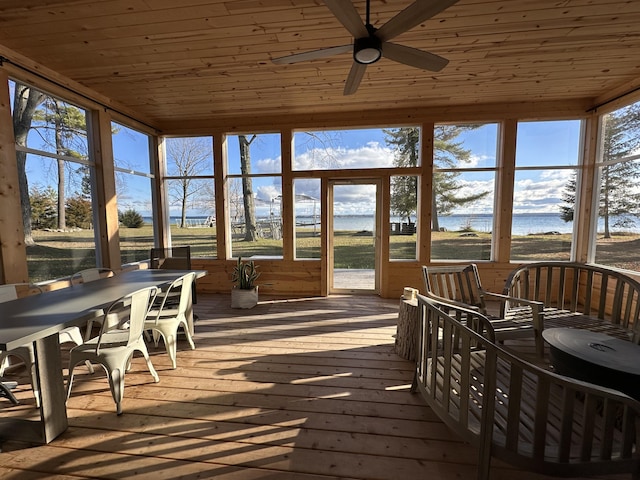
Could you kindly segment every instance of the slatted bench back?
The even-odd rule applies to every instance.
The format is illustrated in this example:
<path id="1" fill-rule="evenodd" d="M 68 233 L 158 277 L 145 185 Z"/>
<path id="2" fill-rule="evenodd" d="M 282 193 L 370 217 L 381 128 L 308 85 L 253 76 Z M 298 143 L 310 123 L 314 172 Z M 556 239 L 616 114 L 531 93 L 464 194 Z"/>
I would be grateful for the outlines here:
<path id="1" fill-rule="evenodd" d="M 450 305 L 419 295 L 418 300 L 420 326 L 418 362 L 413 388 L 420 391 L 431 408 L 446 424 L 466 441 L 479 447 L 478 478 L 488 479 L 491 456 L 523 468 L 549 475 L 587 475 L 628 472 L 640 472 L 640 459 L 634 451 L 640 426 L 640 402 L 611 390 L 559 376 L 516 357 L 492 342 L 492 328 L 488 319 L 477 312 Z M 475 331 L 465 326 L 465 322 L 476 326 Z"/>
<path id="2" fill-rule="evenodd" d="M 611 323 L 630 332 L 635 343 L 640 343 L 640 283 L 628 276 L 614 270 L 587 264 L 568 262 L 539 262 L 524 265 L 513 271 L 506 282 L 504 292 L 506 294 L 543 302 L 546 308 L 553 308 L 579 313 Z"/>
<path id="3" fill-rule="evenodd" d="M 478 272 L 475 264 L 435 266 L 422 266 L 423 275 L 426 291 L 433 295 L 450 300 L 479 308 L 481 312 L 486 313 L 486 307 L 482 294 L 482 289 Z"/>

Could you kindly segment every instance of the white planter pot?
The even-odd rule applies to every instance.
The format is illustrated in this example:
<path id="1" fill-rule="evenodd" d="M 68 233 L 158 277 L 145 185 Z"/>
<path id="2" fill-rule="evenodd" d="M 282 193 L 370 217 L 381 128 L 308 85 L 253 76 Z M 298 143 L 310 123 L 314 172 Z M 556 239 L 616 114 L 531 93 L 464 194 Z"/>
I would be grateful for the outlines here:
<path id="1" fill-rule="evenodd" d="M 249 290 L 243 289 L 239 289 L 234 287 L 231 292 L 231 308 L 249 309 L 254 307 L 258 302 L 258 287 L 254 287 L 253 289 Z"/>

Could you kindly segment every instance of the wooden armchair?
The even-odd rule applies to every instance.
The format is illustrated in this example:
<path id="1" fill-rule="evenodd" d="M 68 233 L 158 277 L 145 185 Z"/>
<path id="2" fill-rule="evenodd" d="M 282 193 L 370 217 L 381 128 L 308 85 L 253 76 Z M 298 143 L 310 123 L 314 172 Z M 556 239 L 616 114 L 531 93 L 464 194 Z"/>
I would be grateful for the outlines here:
<path id="1" fill-rule="evenodd" d="M 542 338 L 543 322 L 543 306 L 542 302 L 486 291 L 482 287 L 476 264 L 471 264 L 439 266 L 423 266 L 423 276 L 427 296 L 466 308 L 475 309 L 490 319 L 498 341 L 534 336 L 537 354 L 542 357 L 544 351 L 544 343 Z M 498 306 L 497 314 L 493 315 L 487 311 L 487 301 L 496 302 Z"/>
<path id="2" fill-rule="evenodd" d="M 491 458 L 495 457 L 510 464 L 545 475 L 570 477 L 631 472 L 636 479 L 640 471 L 638 448 L 640 437 L 640 402 L 618 391 L 562 376 L 540 368 L 508 352 L 493 341 L 492 322 L 477 311 L 437 301 L 418 294 L 418 363 L 411 391 L 419 391 L 427 403 L 443 422 L 466 441 L 479 448 L 477 479 L 489 479 Z"/>

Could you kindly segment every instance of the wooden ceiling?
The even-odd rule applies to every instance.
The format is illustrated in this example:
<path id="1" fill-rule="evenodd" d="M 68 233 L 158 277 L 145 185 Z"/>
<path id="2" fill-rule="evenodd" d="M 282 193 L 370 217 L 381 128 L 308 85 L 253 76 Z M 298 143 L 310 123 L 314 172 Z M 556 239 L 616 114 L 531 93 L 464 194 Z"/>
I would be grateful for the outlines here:
<path id="1" fill-rule="evenodd" d="M 357 93 L 346 97 L 341 93 L 353 58 L 347 53 L 326 59 L 289 65 L 273 65 L 270 58 L 353 42 L 351 37 L 321 0 L 1 0 L 0 5 L 0 45 L 29 58 L 117 102 L 161 129 L 181 124 L 289 114 L 306 115 L 388 109 L 526 102 L 595 99 L 640 79 L 640 0 L 463 0 L 415 28 L 395 38 L 393 42 L 437 53 L 451 61 L 439 74 L 420 70 L 384 59 L 369 67 Z M 411 0 L 371 0 L 371 21 L 378 27 L 410 4 Z M 354 0 L 354 4 L 364 18 L 365 1 Z"/>

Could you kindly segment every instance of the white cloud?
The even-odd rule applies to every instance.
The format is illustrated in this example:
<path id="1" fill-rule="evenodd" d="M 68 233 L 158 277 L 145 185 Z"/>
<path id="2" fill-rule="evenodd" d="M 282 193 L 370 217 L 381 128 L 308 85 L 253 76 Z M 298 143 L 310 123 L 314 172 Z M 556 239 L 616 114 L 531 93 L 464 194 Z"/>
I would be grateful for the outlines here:
<path id="1" fill-rule="evenodd" d="M 269 158 L 261 159 L 253 163 L 252 166 L 255 171 L 251 173 L 281 173 L 281 157 L 277 157 L 275 158 Z"/>
<path id="2" fill-rule="evenodd" d="M 390 148 L 381 146 L 378 142 L 370 142 L 365 145 L 357 148 L 317 148 L 311 149 L 304 153 L 296 156 L 293 167 L 297 170 L 330 169 L 338 169 L 379 168 L 392 167 L 394 158 L 394 150 Z"/>

